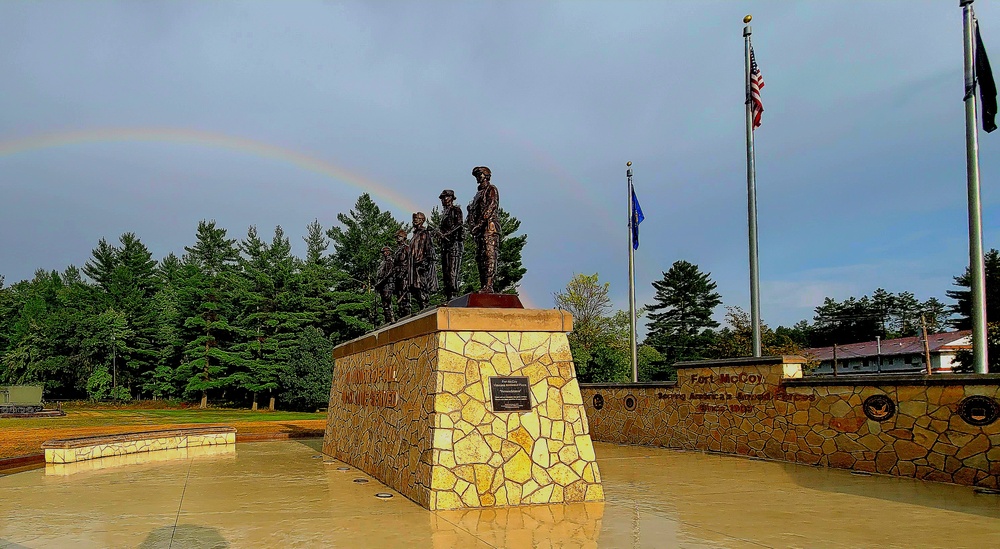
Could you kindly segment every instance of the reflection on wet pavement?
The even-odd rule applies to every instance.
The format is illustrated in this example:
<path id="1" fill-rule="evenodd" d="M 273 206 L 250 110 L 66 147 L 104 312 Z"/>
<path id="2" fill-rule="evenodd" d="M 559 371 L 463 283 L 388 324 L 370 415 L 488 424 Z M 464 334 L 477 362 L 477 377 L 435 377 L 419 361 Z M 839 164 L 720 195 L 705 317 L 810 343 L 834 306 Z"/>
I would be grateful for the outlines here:
<path id="1" fill-rule="evenodd" d="M 601 503 L 437 512 L 429 512 L 353 468 L 339 470 L 344 464 L 317 458 L 321 440 L 238 444 L 234 453 L 199 453 L 126 461 L 95 460 L 91 467 L 60 471 L 38 469 L 0 477 L 0 548 L 71 547 L 215 548 L 220 547 L 430 547 L 435 549 L 480 547 L 994 547 L 1000 533 L 1000 497 L 975 494 L 970 488 L 879 476 L 861 477 L 842 471 L 690 452 L 596 444 L 608 501 Z M 388 500 L 374 497 L 381 491 L 396 494 Z"/>

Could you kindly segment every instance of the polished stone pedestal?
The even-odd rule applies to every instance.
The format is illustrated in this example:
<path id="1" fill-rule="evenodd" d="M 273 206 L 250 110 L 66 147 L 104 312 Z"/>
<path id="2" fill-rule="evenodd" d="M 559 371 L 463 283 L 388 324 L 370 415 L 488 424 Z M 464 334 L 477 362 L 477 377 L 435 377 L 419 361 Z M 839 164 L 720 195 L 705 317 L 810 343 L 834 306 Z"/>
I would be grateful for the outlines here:
<path id="1" fill-rule="evenodd" d="M 561 311 L 502 308 L 444 307 L 423 313 L 341 345 L 334 349 L 335 366 L 323 452 L 366 472 L 425 507 L 434 510 L 603 500 L 603 489 L 566 335 L 573 328 L 570 314 Z M 501 411 L 492 392 L 498 386 L 523 391 L 528 411 Z"/>

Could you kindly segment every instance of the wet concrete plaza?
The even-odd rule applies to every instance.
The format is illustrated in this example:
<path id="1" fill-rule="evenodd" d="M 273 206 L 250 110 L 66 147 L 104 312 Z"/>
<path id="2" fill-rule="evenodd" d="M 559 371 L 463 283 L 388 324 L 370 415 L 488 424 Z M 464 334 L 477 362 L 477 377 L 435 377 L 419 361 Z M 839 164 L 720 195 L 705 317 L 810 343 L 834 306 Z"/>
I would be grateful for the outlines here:
<path id="1" fill-rule="evenodd" d="M 596 443 L 607 502 L 431 513 L 399 495 L 385 500 L 375 494 L 393 492 L 367 475 L 320 456 L 321 441 L 243 443 L 216 451 L 176 453 L 127 459 L 108 458 L 66 466 L 53 466 L 0 476 L 0 548 L 41 547 L 427 547 L 432 548 L 525 547 L 993 547 L 1000 541 L 1000 496 L 976 494 L 971 488 L 889 477 L 853 475 L 849 472 L 691 452 Z"/>

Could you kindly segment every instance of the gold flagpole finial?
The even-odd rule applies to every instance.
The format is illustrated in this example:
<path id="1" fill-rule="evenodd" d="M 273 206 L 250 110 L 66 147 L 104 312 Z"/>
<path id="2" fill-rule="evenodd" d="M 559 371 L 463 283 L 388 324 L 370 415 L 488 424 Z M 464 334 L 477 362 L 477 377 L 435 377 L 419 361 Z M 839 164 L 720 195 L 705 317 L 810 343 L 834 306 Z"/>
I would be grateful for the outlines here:
<path id="1" fill-rule="evenodd" d="M 743 21 L 745 24 L 749 24 L 750 23 L 752 19 L 752 15 L 751 14 L 747 14 L 743 19 Z"/>
<path id="2" fill-rule="evenodd" d="M 632 164 L 632 162 L 630 161 L 627 162 L 627 167 L 630 167 Z"/>

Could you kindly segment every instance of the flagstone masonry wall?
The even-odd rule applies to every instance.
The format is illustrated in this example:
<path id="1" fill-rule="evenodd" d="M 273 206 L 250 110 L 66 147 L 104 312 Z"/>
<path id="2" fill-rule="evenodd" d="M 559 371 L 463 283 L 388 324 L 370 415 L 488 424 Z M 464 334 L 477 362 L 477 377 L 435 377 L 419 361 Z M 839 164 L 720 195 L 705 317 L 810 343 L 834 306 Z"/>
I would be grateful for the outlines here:
<path id="1" fill-rule="evenodd" d="M 719 452 L 952 483 L 997 488 L 1000 477 L 1000 420 L 978 426 L 963 418 L 962 410 L 977 423 L 986 421 L 1000 394 L 1000 375 L 913 375 L 873 377 L 857 376 L 803 378 L 801 357 L 767 357 L 678 364 L 677 383 L 582 385 L 582 390 L 593 439 L 599 441 Z M 975 402 L 965 399 L 977 395 L 991 400 Z M 875 395 L 885 395 L 891 404 L 882 399 L 866 400 Z M 866 401 L 873 418 L 866 415 Z"/>
<path id="2" fill-rule="evenodd" d="M 371 475 L 424 507 L 435 510 L 603 500 L 603 489 L 566 335 L 573 323 L 569 314 L 552 310 L 438 308 L 344 344 L 334 350 L 335 365 L 323 452 Z M 489 378 L 495 376 L 527 376 L 530 387 L 531 412 L 492 412 Z"/>

